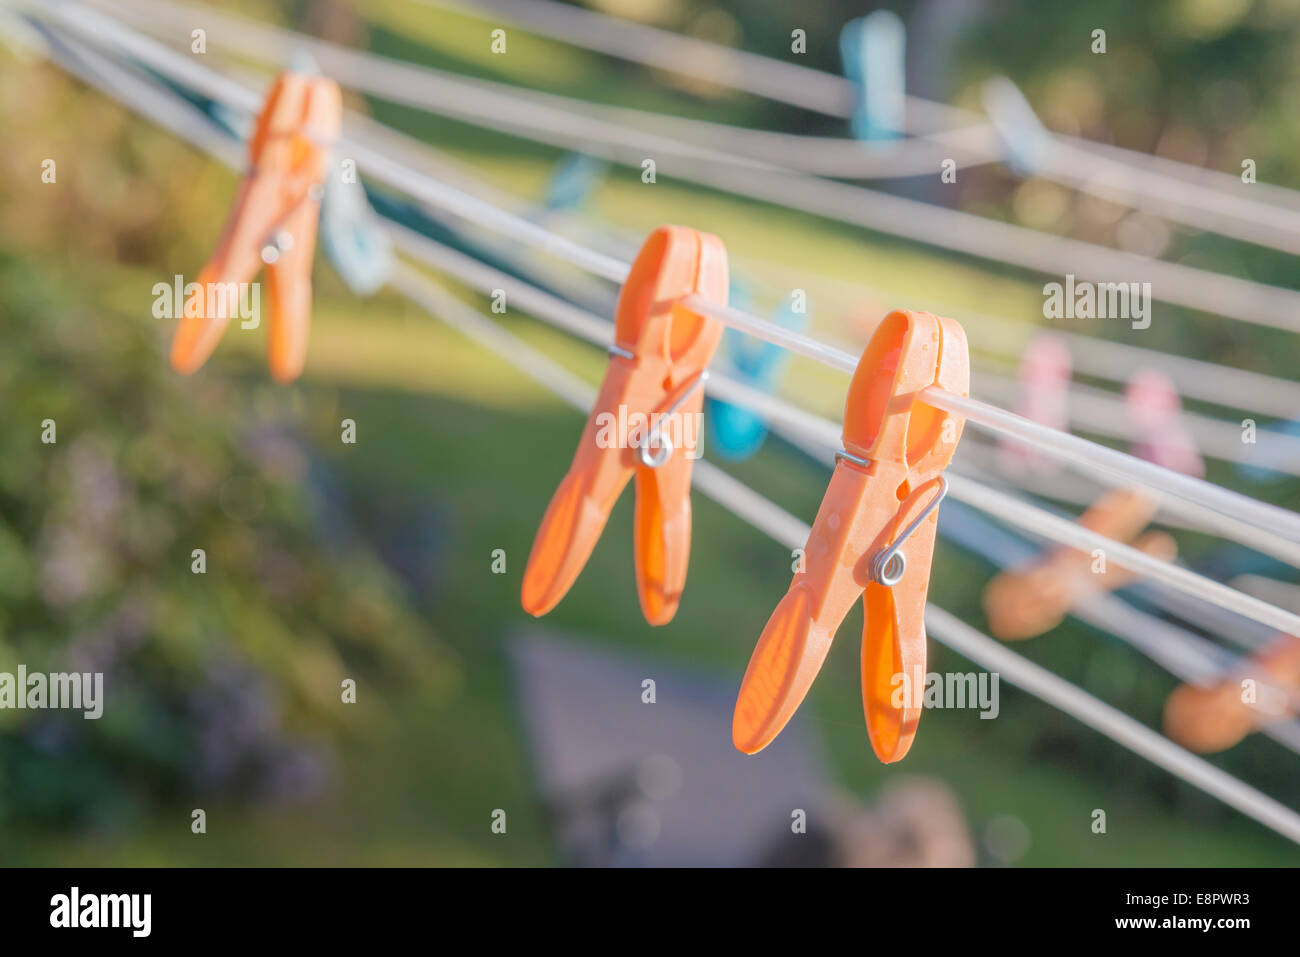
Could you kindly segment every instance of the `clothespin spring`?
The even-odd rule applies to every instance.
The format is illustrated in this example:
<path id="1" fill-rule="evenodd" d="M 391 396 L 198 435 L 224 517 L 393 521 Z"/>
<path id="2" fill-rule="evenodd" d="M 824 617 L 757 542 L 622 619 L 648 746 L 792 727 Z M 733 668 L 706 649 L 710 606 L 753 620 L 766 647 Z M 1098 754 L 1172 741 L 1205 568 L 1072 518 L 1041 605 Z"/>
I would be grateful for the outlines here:
<path id="1" fill-rule="evenodd" d="M 288 230 L 280 228 L 303 204 L 309 201 L 318 203 L 323 200 L 325 189 L 324 184 L 318 182 L 310 185 L 304 195 L 281 219 L 272 230 L 261 251 L 261 260 L 268 265 L 275 264 L 281 254 L 293 248 L 294 238 Z"/>
<path id="2" fill-rule="evenodd" d="M 871 576 L 874 581 L 890 588 L 901 580 L 906 570 L 906 557 L 901 551 L 902 546 L 928 516 L 938 507 L 948 491 L 948 483 L 944 475 L 938 475 L 939 486 L 937 494 L 919 515 L 890 546 L 879 551 L 872 557 L 870 565 Z"/>
<path id="3" fill-rule="evenodd" d="M 659 419 L 655 421 L 639 449 L 639 455 L 643 464 L 650 468 L 658 468 L 667 463 L 674 452 L 674 446 L 670 437 L 661 435 L 662 423 L 673 415 L 676 411 L 693 393 L 702 388 L 709 377 L 709 370 L 703 370 L 694 378 L 671 405 L 660 415 Z"/>

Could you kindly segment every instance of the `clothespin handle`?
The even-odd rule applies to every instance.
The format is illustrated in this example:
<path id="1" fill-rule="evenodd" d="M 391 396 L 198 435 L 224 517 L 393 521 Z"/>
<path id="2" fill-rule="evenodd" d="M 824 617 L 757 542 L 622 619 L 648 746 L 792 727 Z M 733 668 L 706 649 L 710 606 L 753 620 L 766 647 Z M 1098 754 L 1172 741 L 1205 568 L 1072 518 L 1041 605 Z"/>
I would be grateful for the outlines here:
<path id="1" fill-rule="evenodd" d="M 943 475 L 961 434 L 962 420 L 925 403 L 921 395 L 932 386 L 964 396 L 969 383 L 969 349 L 961 325 L 929 314 L 895 311 L 879 324 L 859 361 L 845 406 L 843 446 L 804 551 L 805 567 L 798 572 L 761 634 L 742 683 L 733 721 L 733 742 L 745 754 L 761 750 L 780 732 L 807 693 L 828 652 L 833 636 L 854 602 L 861 597 L 865 610 L 861 663 L 863 706 L 872 748 L 883 762 L 899 761 L 909 749 L 920 716 L 921 696 L 899 704 L 897 678 L 911 679 L 925 667 L 924 611 L 937 523 L 936 511 L 948 484 Z"/>
<path id="2" fill-rule="evenodd" d="M 701 416 L 707 367 L 721 338 L 722 325 L 685 307 L 681 301 L 692 295 L 726 303 L 728 274 L 725 249 L 716 236 L 670 225 L 654 231 L 639 251 L 619 296 L 611 355 L 605 378 L 570 467 L 544 515 L 525 570 L 521 599 L 524 609 L 534 615 L 546 614 L 566 594 L 588 559 L 621 492 L 636 475 L 635 562 L 638 592 L 644 615 L 651 624 L 664 624 L 674 616 L 685 582 L 691 536 L 690 475 L 699 437 L 693 426 Z M 664 422 L 680 431 L 676 438 L 664 429 Z M 647 425 L 632 427 L 633 418 Z"/>

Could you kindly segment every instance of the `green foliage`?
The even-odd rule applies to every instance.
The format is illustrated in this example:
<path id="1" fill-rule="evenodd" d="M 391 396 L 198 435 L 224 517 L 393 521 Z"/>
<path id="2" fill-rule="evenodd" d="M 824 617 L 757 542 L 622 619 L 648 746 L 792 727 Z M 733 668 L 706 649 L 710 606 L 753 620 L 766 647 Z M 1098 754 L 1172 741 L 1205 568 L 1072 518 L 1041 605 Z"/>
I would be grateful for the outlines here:
<path id="1" fill-rule="evenodd" d="M 335 743 L 365 723 L 371 708 L 341 704 L 340 683 L 440 686 L 455 674 L 454 663 L 436 648 L 399 586 L 365 548 L 345 534 L 319 532 L 329 506 L 313 490 L 313 461 L 303 438 L 317 425 L 272 388 L 213 376 L 186 382 L 170 370 L 160 353 L 157 320 L 81 301 L 75 283 L 7 253 L 1 256 L 0 391 L 6 398 L 0 440 L 0 671 L 103 671 L 107 704 L 99 721 L 66 711 L 0 710 L 0 819 L 6 829 L 45 825 L 121 828 L 162 803 L 203 794 L 245 801 L 313 799 L 333 787 Z M 56 443 L 41 443 L 43 421 L 55 420 Z M 193 572 L 193 549 L 206 551 L 206 574 Z"/>

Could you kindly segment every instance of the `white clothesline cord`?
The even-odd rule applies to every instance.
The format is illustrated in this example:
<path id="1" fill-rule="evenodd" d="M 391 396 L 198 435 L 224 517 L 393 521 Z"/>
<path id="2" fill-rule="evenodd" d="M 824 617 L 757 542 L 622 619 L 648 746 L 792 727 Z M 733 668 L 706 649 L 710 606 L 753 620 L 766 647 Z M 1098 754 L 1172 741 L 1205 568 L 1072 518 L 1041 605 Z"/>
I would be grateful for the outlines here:
<path id="1" fill-rule="evenodd" d="M 1149 281 L 1153 300 L 1283 331 L 1300 331 L 1300 292 L 1034 230 L 995 219 L 848 184 L 801 175 L 756 168 L 726 168 L 685 159 L 674 165 L 673 172 L 700 184 L 749 199 L 758 200 L 992 262 L 1008 264 L 1051 276 L 1071 275 L 1091 282 Z"/>
<path id="2" fill-rule="evenodd" d="M 1183 409 L 1178 418 L 1195 442 L 1196 450 L 1207 458 L 1244 465 L 1266 461 L 1270 470 L 1283 474 L 1300 477 L 1300 436 L 1257 427 L 1253 445 L 1243 442 L 1243 428 L 1238 424 Z M 1123 397 L 1106 390 L 1076 383 L 1069 385 L 1066 402 L 1071 430 L 1133 442 L 1142 440 L 1147 433 L 1134 419 Z M 983 370 L 978 375 L 979 391 L 995 404 L 1014 405 L 1023 389 L 1017 380 Z"/>
<path id="3" fill-rule="evenodd" d="M 975 400 L 930 388 L 919 394 L 921 401 L 1087 468 L 1188 499 L 1256 526 L 1300 538 L 1300 515 L 1142 461 L 1072 435 L 1064 434 Z M 403 166 L 362 144 L 345 141 L 346 147 L 368 173 L 392 187 L 425 202 L 539 248 L 555 257 L 619 283 L 627 276 L 628 264 L 573 242 L 534 223 Z M 55 6 L 40 8 L 93 43 L 110 42 L 163 73 L 180 79 L 219 100 L 257 110 L 257 94 L 71 0 L 61 0 Z M 719 321 L 851 374 L 856 368 L 857 358 L 763 319 L 692 297 L 692 307 Z"/>
<path id="4" fill-rule="evenodd" d="M 542 0 L 481 0 L 473 4 L 451 0 L 422 0 L 430 4 L 467 10 L 479 16 L 498 11 L 539 35 L 759 95 L 837 117 L 851 116 L 858 91 L 850 79 L 790 63 Z M 1196 227 L 1293 253 L 1300 252 L 1300 228 L 1293 213 L 1300 209 L 1300 194 L 1277 186 L 1263 191 L 1250 184 L 1255 199 L 1243 194 L 1240 180 L 1189 178 L 1200 169 L 1192 166 L 1177 177 L 1126 151 L 1051 133 L 1037 124 L 1045 149 L 1033 173 L 1068 187 Z M 977 114 L 911 97 L 904 97 L 909 126 L 932 130 L 924 139 L 901 140 L 894 149 L 942 146 L 959 165 L 1007 158 L 998 129 Z M 771 164 L 821 175 L 870 178 L 883 160 L 852 141 L 804 136 L 779 153 L 769 144 L 762 158 Z M 675 129 L 692 141 L 705 141 L 709 130 L 693 128 L 677 117 L 649 116 L 638 122 L 669 134 Z M 716 134 L 713 140 L 753 158 L 740 138 L 721 139 Z M 898 159 L 916 165 L 918 156 Z"/>
<path id="5" fill-rule="evenodd" d="M 1109 561 L 1189 595 L 1286 632 L 1300 633 L 1300 615 L 1281 609 L 1172 563 L 1149 555 L 1129 545 L 1111 539 L 956 473 L 950 475 L 949 494 L 987 513 L 1056 542 L 1088 551 L 1101 548 Z M 508 301 L 542 319 L 603 348 L 611 343 L 612 324 L 511 276 L 407 228 L 394 225 L 389 229 L 400 249 L 488 294 L 495 289 L 505 289 Z M 747 406 L 772 420 L 775 425 L 794 429 L 821 446 L 828 454 L 841 447 L 838 425 L 717 373 L 705 385 L 706 391 L 724 400 Z"/>
<path id="6" fill-rule="evenodd" d="M 1182 681 L 1207 688 L 1239 674 L 1250 666 L 1247 659 L 1179 626 L 1135 608 L 1115 595 L 1099 593 L 1081 597 L 1070 606 L 1069 615 L 1105 633 L 1116 636 Z M 968 517 L 959 514 L 940 521 L 940 534 L 999 568 L 1017 565 L 1035 554 L 1034 547 L 1028 544 L 1011 546 L 994 535 L 964 524 Z M 1300 755 L 1300 721 L 1291 717 L 1266 721 L 1259 729 L 1260 733 Z M 1255 651 L 1276 633 L 1254 634 L 1242 642 L 1240 635 L 1229 629 L 1229 637 Z M 1143 588 L 1143 600 L 1182 598 L 1178 593 Z M 1211 630 L 1217 630 L 1226 624 L 1237 626 L 1241 621 L 1230 615 L 1221 615 L 1219 620 L 1208 624 Z M 1203 629 L 1207 627 L 1205 606 L 1198 604 L 1193 620 Z M 954 517 L 958 522 L 954 532 Z"/>
<path id="7" fill-rule="evenodd" d="M 1231 675 L 1240 674 L 1240 667 L 1248 662 L 1240 656 L 1229 656 L 1232 660 L 1215 653 L 1221 649 L 1202 638 L 1152 615 L 1145 614 L 1113 596 L 1101 596 L 1096 600 L 1085 601 L 1070 611 L 1073 616 L 1101 631 L 1124 636 L 1129 643 L 1183 681 L 1201 686 L 1213 685 Z M 1268 721 L 1260 726 L 1259 733 L 1295 753 L 1300 754 L 1300 722 L 1293 717 Z M 1184 657 L 1171 658 L 1161 645 L 1177 640 L 1183 642 L 1183 648 L 1199 648 L 1191 663 Z"/>
<path id="8" fill-rule="evenodd" d="M 1087 552 L 1102 551 L 1107 561 L 1136 572 L 1152 580 L 1276 628 L 1285 633 L 1300 634 L 1300 616 L 1262 601 L 1176 564 L 1153 557 L 1130 545 L 1118 542 L 996 490 L 976 483 L 961 475 L 951 475 L 949 492 L 985 512 L 1023 527 L 1033 527 L 1053 540 Z"/>
<path id="9" fill-rule="evenodd" d="M 856 92 L 852 83 L 843 77 L 764 56 L 723 47 L 717 44 L 557 3 L 527 4 L 482 0 L 476 3 L 434 1 L 428 5 L 465 9 L 480 17 L 493 11 L 524 25 L 531 32 L 616 57 L 826 115 L 847 118 L 853 114 Z"/>
<path id="10" fill-rule="evenodd" d="M 965 325 L 990 334 L 971 346 L 975 351 L 1019 357 L 1019 350 L 1032 334 L 1048 333 L 1067 342 L 1076 372 L 1099 379 L 1125 383 L 1139 369 L 1155 368 L 1166 373 L 1184 397 L 1265 416 L 1289 419 L 1300 416 L 1300 383 L 1288 379 L 1086 335 L 928 300 L 930 310 L 961 321 Z M 916 297 L 874 284 L 794 267 L 779 261 L 747 254 L 742 257 L 747 267 L 787 289 L 796 287 L 808 290 L 810 309 L 832 299 L 834 311 L 847 314 L 869 297 L 879 301 L 903 301 Z"/>
<path id="11" fill-rule="evenodd" d="M 1164 482 L 1143 481 L 1142 473 L 1152 471 L 1185 481 L 1173 483 L 1179 486 L 1191 484 L 1225 492 L 1216 486 L 1183 476 L 1119 452 L 1094 445 L 1086 439 L 1075 438 L 1005 412 L 1012 419 L 1028 426 L 1027 438 L 1022 440 L 1034 445 L 1045 438 L 1064 437 L 1074 441 L 1066 444 L 1071 448 L 1062 452 L 1062 458 L 1072 459 L 1077 464 L 1088 464 L 1087 452 L 1080 453 L 1079 449 L 1103 449 L 1109 453 L 1107 462 L 1097 466 L 1095 470 L 1109 475 L 1113 472 L 1121 473 L 1123 477 L 1166 493 L 1160 497 L 1160 501 L 1170 508 L 1204 524 L 1205 512 L 1209 512 L 1210 516 L 1226 516 L 1238 518 L 1233 512 L 1204 502 L 1194 495 L 1183 495 L 1176 489 L 1165 488 Z M 857 368 L 857 360 L 852 355 L 802 334 L 793 333 L 789 330 L 732 308 L 709 302 L 699 296 L 689 296 L 683 301 L 690 307 L 738 329 L 802 354 L 850 374 Z M 459 266 L 476 286 L 489 291 L 504 282 L 518 289 L 527 285 L 482 264 L 470 264 L 466 261 L 460 261 Z M 1273 541 L 1278 528 L 1261 519 L 1266 524 L 1257 524 L 1258 531 L 1265 533 L 1261 543 L 1261 536 L 1248 533 L 1243 544 L 1258 548 L 1285 560 L 1293 560 L 1295 555 L 1288 557 L 1284 537 L 1281 543 Z M 555 304 L 546 301 L 552 296 L 539 299 L 530 298 L 536 291 L 524 292 L 525 299 L 516 299 L 516 302 L 526 303 L 525 308 L 541 308 L 555 316 Z M 435 244 L 422 237 L 418 239 L 407 230 L 399 230 L 399 236 L 412 248 L 428 255 L 429 247 Z M 585 333 L 570 326 L 571 331 L 593 340 L 593 321 L 607 327 L 598 332 L 604 339 L 608 338 L 607 324 L 595 317 L 590 317 L 584 324 Z M 575 322 L 575 314 L 583 311 L 565 303 L 560 309 L 560 322 Z M 783 403 L 769 397 L 760 412 L 767 416 L 781 417 L 781 413 L 774 410 Z M 939 402 L 930 402 L 937 395 L 944 399 L 951 394 L 928 388 L 922 392 L 922 401 L 939 407 Z M 1226 501 L 1232 502 L 1236 497 L 1247 503 L 1255 503 L 1255 499 L 1229 492 Z M 1216 522 L 1220 531 L 1231 534 L 1233 523 Z M 827 422 L 830 435 L 839 437 L 839 427 Z M 450 253 L 462 260 L 470 260 L 468 256 Z M 1184 501 L 1191 504 L 1191 510 L 1182 506 Z M 753 406 L 754 402 L 744 403 L 744 399 L 740 399 L 742 403 Z M 810 426 L 806 419 L 802 425 Z M 824 428 L 822 434 L 828 434 Z M 833 438 L 834 443 L 840 438 Z"/>
<path id="12" fill-rule="evenodd" d="M 1054 330 L 1049 333 L 1066 341 L 1079 374 L 1124 383 L 1137 371 L 1153 367 L 1165 372 L 1183 396 L 1249 412 L 1253 416 L 1276 416 L 1290 420 L 1300 414 L 1300 383 L 1256 372 L 1170 355 L 1160 351 Z M 1181 416 L 1204 455 L 1249 466 L 1264 457 L 1273 471 L 1300 476 L 1300 437 L 1256 425 L 1254 444 L 1242 443 L 1242 422 L 1225 420 L 1188 411 Z M 500 192 L 442 159 L 433 174 L 483 199 L 590 246 L 596 244 L 625 258 L 633 255 L 640 238 L 579 225 L 571 214 L 553 214 Z M 1027 323 L 927 302 L 929 310 L 954 318 L 966 324 L 976 356 L 1016 355 L 1031 334 L 1048 332 Z M 1071 404 L 1072 420 L 1084 431 L 1109 438 L 1136 439 L 1136 429 L 1114 393 L 1076 384 L 1070 395 L 1078 397 L 1078 405 Z M 806 289 L 810 309 L 822 310 L 827 299 L 804 287 L 809 275 L 795 273 L 786 265 L 745 254 L 732 259 L 734 271 L 761 278 L 753 284 L 758 291 L 775 299 L 786 299 L 793 288 Z M 817 275 L 810 285 L 834 286 L 838 300 L 830 310 L 848 315 L 869 296 L 878 301 L 904 302 L 916 298 L 853 280 Z M 1004 375 L 993 375 L 990 370 L 1009 371 L 1006 363 L 987 359 L 978 377 L 981 394 L 997 389 L 991 399 L 1005 407 L 1015 403 L 1019 387 Z M 418 144 L 408 144 L 407 163 L 415 163 Z M 792 279 L 778 290 L 773 278 L 784 274 Z M 854 332 L 865 336 L 869 326 L 864 320 Z"/>
<path id="13" fill-rule="evenodd" d="M 1275 377 L 1067 332 L 1053 332 L 1068 342 L 1074 364 L 1082 374 L 1124 382 L 1136 371 L 1153 366 L 1166 372 L 1185 396 L 1233 408 L 1245 408 L 1242 401 L 1249 396 L 1252 415 L 1271 415 L 1289 419 L 1300 413 L 1300 383 Z M 1250 464 L 1250 455 L 1263 454 L 1277 471 L 1300 475 L 1300 438 L 1258 427 L 1254 446 L 1242 444 L 1240 425 L 1188 412 L 1183 417 L 1203 452 L 1223 460 Z M 1111 395 L 1078 387 L 1079 406 L 1072 406 L 1076 421 L 1087 431 L 1112 438 L 1134 439 L 1134 431 L 1126 414 L 1109 414 L 1118 410 Z M 543 217 L 535 209 L 501 193 L 451 165 L 443 157 L 432 175 L 454 184 L 477 197 L 535 222 Z M 1023 322 L 955 309 L 938 309 L 930 302 L 931 309 L 976 326 L 972 333 L 996 330 L 999 335 L 971 343 L 978 351 L 989 351 L 989 342 L 996 338 L 995 352 L 1003 350 L 1011 339 L 1022 341 L 1032 328 Z M 431 149 L 427 144 L 395 138 L 389 128 L 366 122 L 366 135 L 384 140 L 384 151 L 390 155 L 399 144 L 407 165 L 418 163 L 416 153 Z M 860 300 L 866 294 L 901 302 L 907 297 L 857 282 L 819 275 L 816 281 Z M 779 275 L 788 266 L 744 255 L 746 271 L 763 276 Z M 983 373 L 979 378 L 982 392 L 995 384 L 999 390 L 997 401 L 1004 406 L 1015 400 L 1003 382 Z M 584 244 L 598 243 L 609 250 L 609 235 L 588 232 Z M 799 286 L 807 276 L 792 279 L 793 286 Z M 851 301 L 839 310 L 847 311 L 855 304 Z M 629 240 L 627 247 L 635 251 L 637 243 Z M 554 217 L 547 224 L 554 230 Z"/>
<path id="14" fill-rule="evenodd" d="M 196 20 L 205 23 L 211 44 L 237 50 L 240 57 L 282 61 L 290 48 L 307 51 L 341 84 L 377 97 L 422 108 L 434 102 L 471 121 L 486 112 L 498 115 L 523 101 L 532 115 L 520 127 L 549 137 L 551 145 L 600 144 L 611 150 L 638 150 L 623 155 L 638 162 L 649 153 L 710 159 L 727 164 L 777 167 L 818 174 L 882 178 L 937 175 L 944 161 L 951 159 L 958 168 L 999 158 L 1002 146 L 986 131 L 976 138 L 961 131 L 908 140 L 886 154 L 870 155 L 856 141 L 757 130 L 603 104 L 458 75 L 360 51 L 289 30 L 226 14 L 209 7 L 157 0 L 112 0 L 111 9 L 117 15 L 157 32 L 186 28 Z M 90 1 L 108 7 L 104 0 Z"/>
<path id="15" fill-rule="evenodd" d="M 1300 292 L 1047 233 L 903 197 L 769 167 L 702 156 L 695 150 L 680 151 L 659 172 L 749 199 L 758 200 L 996 262 L 1005 263 L 1051 275 L 1073 274 L 1092 281 L 1111 282 L 1139 277 L 1151 283 L 1152 298 L 1189 309 L 1213 313 L 1271 328 L 1300 332 Z M 442 80 L 434 70 L 349 51 L 348 56 L 370 58 L 376 69 L 358 71 L 355 80 L 363 88 L 372 85 L 370 78 L 381 67 L 410 74 L 409 82 L 393 84 L 389 91 L 400 102 L 487 128 L 568 149 L 574 146 L 572 126 L 557 134 L 553 110 L 544 110 L 534 91 L 521 90 L 489 96 L 471 94 L 465 87 L 477 85 L 481 94 L 486 81 Z M 617 162 L 638 166 L 644 158 L 621 149 L 606 153 Z M 330 46 L 306 37 L 297 42 L 324 59 Z M 245 30 L 230 32 L 226 43 L 243 51 Z M 137 16 L 140 28 L 157 32 L 159 26 L 150 19 Z"/>
<path id="16" fill-rule="evenodd" d="M 846 119 L 853 115 L 860 92 L 849 78 L 784 60 L 744 51 L 547 0 L 420 0 L 427 5 L 454 8 L 480 17 L 499 12 L 537 35 L 833 117 Z M 1062 158 L 1046 174 L 1078 177 L 1078 165 L 1089 173 L 1100 172 L 1098 187 L 1122 191 L 1136 200 L 1144 194 L 1162 195 L 1172 183 L 1191 188 L 1191 195 L 1203 208 L 1214 210 L 1226 202 L 1235 206 L 1231 214 L 1238 223 L 1249 223 L 1263 206 L 1283 205 L 1300 212 L 1300 192 L 1269 184 L 1250 184 L 1259 197 L 1255 203 L 1241 196 L 1238 177 L 1078 138 L 1049 133 Z M 961 132 L 972 144 L 999 135 L 986 117 L 976 112 L 913 96 L 904 96 L 905 124 L 909 131 L 935 134 Z M 1074 150 L 1092 154 L 1080 160 Z M 1096 170 L 1098 160 L 1106 165 Z"/>
<path id="17" fill-rule="evenodd" d="M 937 408 L 965 417 L 969 422 L 1010 437 L 1098 473 L 1118 477 L 1202 505 L 1261 528 L 1293 535 L 1300 541 L 1300 516 L 1279 508 L 1051 428 L 973 399 L 931 387 L 918 392 L 918 399 Z M 857 357 L 809 337 L 739 311 L 692 295 L 683 301 L 691 308 L 727 325 L 851 375 L 857 369 Z"/>
<path id="18" fill-rule="evenodd" d="M 630 266 L 622 261 L 573 242 L 528 220 L 481 201 L 467 193 L 427 177 L 414 177 L 411 170 L 367 146 L 355 142 L 348 145 L 359 166 L 378 180 L 405 191 L 422 202 L 439 208 L 516 240 L 529 244 L 550 255 L 620 285 L 626 279 Z"/>
<path id="19" fill-rule="evenodd" d="M 949 647 L 986 668 L 1006 675 L 1009 681 L 1124 745 L 1137 754 L 1299 843 L 1300 839 L 1300 817 L 1291 809 L 1247 786 L 1230 775 L 1189 752 L 1127 715 L 1041 667 L 1019 656 L 931 603 L 926 610 L 925 619 L 930 633 Z M 1006 667 L 1013 662 L 1016 666 L 1014 672 Z"/>
<path id="20" fill-rule="evenodd" d="M 1259 528 L 1300 540 L 1300 515 L 1153 464 L 1081 438 L 1046 427 L 992 406 L 929 387 L 919 397 L 927 404 L 965 417 L 967 421 L 1018 440 L 1099 474 L 1123 479 L 1216 511 Z"/>
<path id="21" fill-rule="evenodd" d="M 999 131 L 1009 157 L 1018 151 L 1029 153 L 1027 175 L 1040 176 L 1073 189 L 1155 214 L 1166 219 L 1293 254 L 1300 252 L 1300 227 L 1295 219 L 1296 208 L 1267 202 L 1252 191 L 1254 184 L 1236 183 L 1230 191 L 1199 183 L 1163 176 L 1116 157 L 1098 154 L 1056 136 L 1043 125 L 1017 86 L 1006 77 L 996 77 L 984 82 L 981 92 L 993 126 Z"/>
<path id="22" fill-rule="evenodd" d="M 1052 675 L 942 612 L 929 623 L 934 636 L 973 661 L 999 670 L 1008 680 L 1108 737 L 1290 839 L 1300 844 L 1300 816 L 1261 792 L 1192 755 L 1070 683 Z M 448 311 L 447 317 L 465 320 L 462 329 L 477 331 L 476 341 L 493 351 L 501 347 L 500 356 L 585 413 L 596 390 L 504 330 L 465 307 Z M 800 547 L 809 533 L 808 526 L 706 461 L 699 461 L 695 469 L 695 486 L 750 524 L 790 548 Z M 205 137 L 196 134 L 194 126 L 167 114 L 156 98 L 139 98 L 131 105 L 145 113 L 163 117 L 168 126 L 202 144 Z M 423 294 L 417 285 L 422 277 L 400 264 L 395 281 L 409 293 Z M 85 71 L 82 77 L 94 85 L 103 79 Z M 447 308 L 450 297 L 440 298 L 431 306 Z M 239 161 L 232 155 L 230 165 L 237 170 Z M 926 617 L 940 610 L 931 605 Z M 424 279 L 424 292 L 434 287 Z M 542 364 L 552 368 L 542 373 Z"/>
<path id="23" fill-rule="evenodd" d="M 858 178 L 880 178 L 891 175 L 936 175 L 945 159 L 961 166 L 1005 159 L 1008 151 L 991 125 L 961 127 L 950 132 L 896 141 L 884 152 L 863 149 L 861 143 L 848 139 L 792 135 L 741 129 L 669 116 L 568 100 L 568 109 L 599 116 L 642 130 L 654 130 L 679 142 L 708 143 L 745 161 L 817 175 Z M 1169 220 L 1295 254 L 1300 252 L 1300 226 L 1293 210 L 1250 197 L 1239 182 L 1233 192 L 1151 173 L 1124 160 L 1089 152 L 1045 130 L 1016 90 L 1044 147 L 1033 173 L 1070 188 L 1159 215 Z M 133 0 L 153 8 L 166 5 L 150 0 Z M 373 95 L 385 95 L 372 85 Z"/>
<path id="24" fill-rule="evenodd" d="M 1123 382 L 1143 368 L 1158 368 L 1166 373 L 1185 397 L 1251 412 L 1251 416 L 1274 416 L 1287 419 L 1300 415 L 1300 383 L 1248 370 L 1239 369 L 1079 334 L 1053 330 L 1070 348 L 1073 363 L 1080 373 L 1097 378 Z M 930 310 L 961 320 L 972 332 L 972 347 L 978 352 L 1018 355 L 1018 348 L 1030 334 L 1044 330 L 1023 322 L 929 302 Z M 531 221 L 545 220 L 554 232 L 557 218 L 500 191 L 471 175 L 441 154 L 428 174 Z M 413 168 L 428 167 L 433 147 L 351 113 L 348 121 L 363 128 L 365 137 Z M 1244 461 L 1247 447 L 1241 443 L 1239 425 L 1188 413 L 1185 417 L 1197 438 L 1214 456 L 1229 461 Z M 813 285 L 831 288 L 840 301 L 834 310 L 847 314 L 867 296 L 900 303 L 912 297 L 857 281 L 816 273 Z M 762 286 L 772 287 L 771 278 L 785 274 L 790 280 L 776 297 L 787 296 L 791 287 L 803 288 L 809 275 L 781 263 L 744 254 L 732 263 L 766 280 Z M 1273 462 L 1288 454 L 1295 469 L 1300 438 L 1260 427 L 1252 454 L 1257 451 Z M 1096 404 L 1087 397 L 1088 413 L 1078 420 L 1096 434 L 1127 439 L 1134 437 L 1125 417 L 1117 416 L 1112 421 L 1095 414 Z M 610 233 L 582 229 L 583 245 L 597 244 L 612 252 Z M 624 257 L 632 255 L 640 241 L 619 233 L 618 249 Z M 809 303 L 821 308 L 822 297 L 809 292 Z M 981 392 L 995 381 L 981 373 Z M 1004 405 L 1013 400 L 1003 391 L 997 402 Z"/>
<path id="25" fill-rule="evenodd" d="M 1300 570 L 1300 543 L 1253 526 L 1245 525 L 1219 512 L 1191 503 L 1179 498 L 1148 490 L 1146 494 L 1160 506 L 1155 522 L 1168 527 L 1208 534 L 1238 543 Z M 999 461 L 996 448 L 992 443 L 979 439 L 973 434 L 964 437 L 955 460 L 960 463 L 961 471 L 976 477 L 987 476 L 985 483 L 1002 482 L 1020 488 L 1036 496 L 1083 507 L 1093 504 L 1100 494 L 1091 480 L 1060 473 L 1048 474 L 1026 469 L 1010 471 Z"/>

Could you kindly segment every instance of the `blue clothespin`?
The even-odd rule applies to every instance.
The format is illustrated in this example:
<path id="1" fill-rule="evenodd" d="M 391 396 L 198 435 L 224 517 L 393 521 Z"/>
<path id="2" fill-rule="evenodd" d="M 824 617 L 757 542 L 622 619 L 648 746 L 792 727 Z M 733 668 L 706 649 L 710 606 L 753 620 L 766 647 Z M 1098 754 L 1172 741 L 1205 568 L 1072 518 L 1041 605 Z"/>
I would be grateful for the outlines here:
<path id="1" fill-rule="evenodd" d="M 1043 125 L 1019 88 L 1007 77 L 999 76 L 988 79 L 981 88 L 981 98 L 986 112 L 1003 145 L 1008 166 L 1019 175 L 1031 175 L 1042 166 L 1054 145 L 1052 134 Z"/>
<path id="2" fill-rule="evenodd" d="M 366 296 L 377 292 L 389 278 L 395 261 L 391 239 L 371 207 L 364 187 L 352 166 L 345 159 L 335 156 L 326 180 L 319 224 L 319 235 L 322 248 L 344 283 L 356 294 Z M 289 68 L 298 73 L 319 74 L 319 67 L 309 53 L 299 50 L 291 54 Z"/>
<path id="3" fill-rule="evenodd" d="M 840 33 L 840 49 L 846 77 L 856 85 L 858 93 L 855 111 L 851 119 L 851 130 L 856 139 L 870 143 L 880 143 L 899 138 L 904 129 L 905 59 L 906 32 L 902 20 L 889 10 L 877 10 L 845 25 Z"/>
<path id="4" fill-rule="evenodd" d="M 545 194 L 544 205 L 547 210 L 579 210 L 585 206 L 595 188 L 604 177 L 609 169 L 609 163 L 584 153 L 572 152 L 562 158 L 555 168 Z"/>
<path id="5" fill-rule="evenodd" d="M 732 329 L 727 329 L 716 359 L 714 367 L 756 389 L 769 392 L 775 388 L 790 354 L 779 346 L 756 339 Z M 749 409 L 709 398 L 705 419 L 713 447 L 726 459 L 742 460 L 756 453 L 765 440 L 768 429 L 764 419 Z M 807 315 L 794 312 L 791 303 L 787 301 L 773 318 L 776 322 L 787 329 L 802 330 L 807 323 Z M 751 312 L 751 296 L 743 283 L 732 280 L 729 302 L 737 308 Z"/>
<path id="6" fill-rule="evenodd" d="M 371 295 L 384 285 L 391 273 L 394 260 L 391 239 L 371 207 L 364 187 L 356 177 L 354 168 L 348 170 L 353 174 L 346 180 L 344 162 L 336 158 L 326 183 L 320 221 L 320 234 L 322 246 L 335 269 L 348 287 L 358 295 Z"/>

